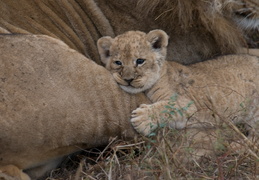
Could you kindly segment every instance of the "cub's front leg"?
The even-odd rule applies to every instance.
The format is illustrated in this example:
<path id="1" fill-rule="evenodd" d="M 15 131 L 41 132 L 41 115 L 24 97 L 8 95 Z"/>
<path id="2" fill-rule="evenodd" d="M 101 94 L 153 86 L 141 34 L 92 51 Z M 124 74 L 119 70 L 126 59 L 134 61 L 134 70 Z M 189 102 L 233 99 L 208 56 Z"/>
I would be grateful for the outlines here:
<path id="1" fill-rule="evenodd" d="M 158 127 L 159 119 L 160 119 L 158 115 L 157 117 L 157 113 L 156 110 L 158 109 L 155 107 L 163 103 L 155 103 L 150 105 L 144 104 L 140 105 L 140 107 L 133 111 L 131 117 L 131 121 L 132 125 L 137 132 L 145 136 L 147 136 Z"/>
<path id="2" fill-rule="evenodd" d="M 168 103 L 168 101 L 160 101 L 150 105 L 144 104 L 140 105 L 140 107 L 133 111 L 131 117 L 131 122 L 135 130 L 139 133 L 145 136 L 147 136 L 153 131 L 158 128 L 159 124 L 163 123 L 162 121 L 163 117 L 162 113 Z"/>
<path id="3" fill-rule="evenodd" d="M 188 117 L 197 111 L 196 107 L 191 102 L 189 99 L 181 98 L 180 100 L 172 103 L 168 100 L 159 101 L 155 103 L 149 105 L 145 104 L 140 105 L 140 107 L 133 111 L 131 117 L 131 121 L 132 125 L 137 132 L 145 136 L 147 136 L 159 127 L 169 124 L 169 120 L 170 120 L 170 127 L 178 129 L 182 129 L 187 126 Z"/>

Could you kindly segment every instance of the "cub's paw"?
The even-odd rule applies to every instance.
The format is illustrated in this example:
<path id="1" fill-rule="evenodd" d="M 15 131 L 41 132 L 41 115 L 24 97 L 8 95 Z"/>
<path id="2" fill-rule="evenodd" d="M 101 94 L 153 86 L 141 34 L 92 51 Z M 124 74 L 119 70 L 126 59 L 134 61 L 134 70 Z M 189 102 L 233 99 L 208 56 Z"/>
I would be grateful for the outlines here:
<path id="1" fill-rule="evenodd" d="M 155 120 L 155 114 L 152 114 L 152 105 L 141 104 L 140 107 L 133 111 L 131 117 L 131 122 L 135 130 L 139 133 L 145 136 L 147 136 L 153 131 L 157 128 L 157 123 Z"/>

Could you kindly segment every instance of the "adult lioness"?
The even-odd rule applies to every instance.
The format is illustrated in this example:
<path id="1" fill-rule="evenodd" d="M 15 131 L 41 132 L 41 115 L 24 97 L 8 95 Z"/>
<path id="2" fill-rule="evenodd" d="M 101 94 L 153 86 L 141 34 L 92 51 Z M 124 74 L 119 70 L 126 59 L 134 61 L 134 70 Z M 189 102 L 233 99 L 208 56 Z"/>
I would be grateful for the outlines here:
<path id="1" fill-rule="evenodd" d="M 182 63 L 187 64 L 205 60 L 218 55 L 241 52 L 240 47 L 246 47 L 244 38 L 246 33 L 244 29 L 258 28 L 258 0 L 197 0 L 193 1 L 187 0 L 115 0 L 58 0 L 54 1 L 50 0 L 18 0 L 20 1 L 0 0 L 0 33 L 18 33 L 45 34 L 62 40 L 72 48 L 80 52 L 94 61 L 100 64 L 96 43 L 99 38 L 103 36 L 115 36 L 129 30 L 139 30 L 147 32 L 153 29 L 164 29 L 170 36 L 172 41 L 169 43 L 168 54 L 169 59 Z"/>
<path id="2" fill-rule="evenodd" d="M 255 56 L 243 55 L 233 55 L 223 56 L 216 59 L 188 66 L 184 66 L 172 61 L 165 61 L 168 39 L 167 34 L 161 30 L 154 30 L 147 34 L 137 31 L 130 31 L 114 38 L 108 37 L 104 37 L 98 40 L 98 47 L 101 59 L 113 76 L 116 81 L 122 89 L 129 93 L 134 93 L 144 92 L 154 104 L 148 105 L 144 104 L 132 112 L 132 117 L 131 121 L 135 129 L 140 133 L 146 135 L 150 134 L 157 126 L 165 118 L 160 118 L 165 116 L 162 112 L 165 108 L 171 96 L 175 94 L 179 95 L 177 102 L 175 106 L 175 111 L 183 111 L 183 117 L 179 114 L 175 116 L 171 126 L 176 128 L 195 127 L 212 126 L 217 124 L 219 117 L 224 116 L 236 123 L 245 122 L 247 129 L 258 127 L 259 117 L 259 58 Z M 195 103 L 184 112 L 184 107 L 192 101 Z"/>
<path id="3" fill-rule="evenodd" d="M 129 122 L 131 111 L 137 107 L 140 103 L 145 103 L 149 102 L 145 96 L 140 94 L 135 96 L 126 93 L 116 86 L 116 83 L 108 71 L 103 67 L 98 65 L 60 41 L 47 36 L 25 35 L 0 35 L 0 42 L 0 156 L 0 180 L 1 178 L 1 172 L 25 180 L 29 177 L 21 173 L 22 170 L 29 174 L 32 179 L 36 179 L 48 171 L 55 168 L 60 162 L 64 156 L 73 153 L 82 149 L 100 146 L 109 144 L 110 137 L 133 138 L 136 133 Z"/>

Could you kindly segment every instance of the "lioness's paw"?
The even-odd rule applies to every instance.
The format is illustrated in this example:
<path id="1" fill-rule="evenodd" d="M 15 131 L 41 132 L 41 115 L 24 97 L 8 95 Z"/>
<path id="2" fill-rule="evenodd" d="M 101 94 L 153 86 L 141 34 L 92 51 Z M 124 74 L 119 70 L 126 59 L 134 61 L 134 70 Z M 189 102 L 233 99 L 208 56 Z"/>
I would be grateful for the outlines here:
<path id="1" fill-rule="evenodd" d="M 31 178 L 20 169 L 17 167 L 13 165 L 7 165 L 5 166 L 1 166 L 0 169 L 0 179 L 9 180 L 31 180 Z"/>
<path id="2" fill-rule="evenodd" d="M 152 105 L 141 104 L 140 107 L 133 111 L 131 117 L 131 122 L 135 130 L 139 133 L 145 136 L 148 136 L 151 132 L 157 128 L 157 123 L 154 123 L 153 119 L 155 118 L 153 117 L 152 116 Z"/>

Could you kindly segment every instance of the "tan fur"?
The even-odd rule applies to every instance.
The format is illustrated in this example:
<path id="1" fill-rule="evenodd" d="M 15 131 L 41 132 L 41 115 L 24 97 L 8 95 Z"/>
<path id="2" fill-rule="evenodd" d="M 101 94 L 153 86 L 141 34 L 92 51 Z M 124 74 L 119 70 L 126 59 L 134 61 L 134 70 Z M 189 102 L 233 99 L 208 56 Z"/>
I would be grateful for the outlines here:
<path id="1" fill-rule="evenodd" d="M 236 123 L 244 123 L 249 131 L 259 125 L 259 111 L 258 107 L 259 101 L 259 95 L 258 91 L 259 87 L 259 58 L 254 56 L 244 55 L 232 55 L 224 56 L 204 62 L 194 64 L 190 66 L 185 66 L 175 62 L 165 61 L 166 52 L 168 37 L 164 31 L 160 30 L 154 30 L 147 34 L 137 31 L 130 31 L 113 39 L 106 37 L 101 38 L 98 42 L 99 52 L 102 54 L 103 42 L 111 41 L 110 45 L 104 49 L 110 53 L 102 60 L 106 63 L 106 68 L 109 69 L 117 82 L 125 91 L 132 93 L 145 92 L 153 103 L 150 105 L 143 104 L 133 112 L 131 121 L 135 129 L 141 134 L 148 135 L 161 123 L 165 123 L 165 119 L 168 118 L 168 114 L 162 113 L 169 101 L 170 97 L 176 94 L 179 96 L 174 107 L 179 109 L 186 115 L 182 116 L 178 113 L 172 117 L 174 121 L 170 122 L 171 127 L 182 129 L 188 127 L 210 127 L 219 125 L 219 119 L 223 117 Z M 195 103 L 189 107 L 186 112 L 180 109 L 186 106 L 192 101 Z M 131 81 L 128 81 L 128 75 L 124 76 L 126 70 L 131 76 Z M 138 59 L 143 59 L 144 63 L 138 64 Z M 149 40 L 151 36 L 153 40 Z"/>
<path id="2" fill-rule="evenodd" d="M 195 63 L 219 55 L 240 52 L 240 47 L 246 47 L 243 34 L 243 29 L 258 28 L 258 5 L 257 0 L 198 0 L 194 1 L 186 0 L 131 0 L 125 1 L 109 0 L 105 1 L 101 0 L 58 0 L 54 1 L 48 0 L 22 0 L 18 1 L 0 0 L 0 32 L 5 33 L 20 33 L 45 34 L 60 39 L 73 48 L 100 64 L 96 43 L 99 38 L 103 36 L 114 36 L 129 30 L 139 30 L 147 32 L 157 28 L 165 30 L 169 34 L 171 41 L 169 44 L 168 59 L 172 60 L 185 64 Z"/>
<path id="3" fill-rule="evenodd" d="M 1 166 L 0 169 L 0 179 L 3 180 L 31 180 L 29 176 L 21 171 L 20 169 L 13 165 L 9 165 L 5 166 Z"/>
<path id="4" fill-rule="evenodd" d="M 13 165 L 29 174 L 33 180 L 35 179 L 58 165 L 64 156 L 80 150 L 83 148 L 88 148 L 102 146 L 108 144 L 110 138 L 115 137 L 128 139 L 133 138 L 135 134 L 133 129 L 130 124 L 130 117 L 131 111 L 138 107 L 142 103 L 148 103 L 149 101 L 143 94 L 133 95 L 126 93 L 119 88 L 108 71 L 103 67 L 96 64 L 79 53 L 71 49 L 61 41 L 46 36 L 26 35 L 0 35 L 0 42 L 0 120 L 1 124 L 0 129 L 0 166 Z"/>
<path id="5" fill-rule="evenodd" d="M 55 128 L 65 124 L 62 120 L 73 117 L 84 124 L 84 120 L 95 122 L 96 118 L 102 122 L 105 118 L 112 119 L 114 110 L 120 112 L 119 119 L 116 113 L 115 124 L 125 120 L 130 113 L 140 102 L 146 103 L 147 99 L 142 96 L 133 97 L 120 91 L 110 77 L 105 72 L 103 83 L 95 83 L 92 75 L 103 71 L 100 67 L 87 61 L 87 68 L 83 66 L 82 70 L 71 73 L 71 78 L 79 84 L 74 83 L 76 93 L 84 97 L 73 100 L 76 104 L 79 100 L 81 106 L 69 105 L 71 97 L 62 91 L 67 91 L 65 79 L 69 79 L 67 74 L 74 65 L 86 59 L 59 42 L 52 39 L 33 36 L 17 37 L 1 36 L 0 51 L 2 61 L 8 59 L 18 66 L 24 59 L 38 64 L 41 71 L 34 71 L 30 63 L 23 65 L 35 74 L 35 79 L 9 64 L 0 63 L 1 86 L 6 81 L 5 76 L 13 76 L 8 84 L 0 87 L 0 95 L 8 98 L 7 100 L 0 97 L 0 120 L 7 123 L 0 127 L 0 137 L 4 137 L 0 142 L 0 156 L 5 158 L 0 162 L 0 166 L 12 164 L 32 174 L 39 175 L 56 166 L 63 156 L 79 149 L 74 144 L 89 143 L 86 147 L 91 147 L 107 143 L 108 137 L 120 134 L 122 130 L 117 131 L 112 125 L 110 130 L 98 126 L 98 142 L 93 142 L 92 136 L 90 141 L 83 139 L 97 132 L 96 129 L 86 129 L 79 123 L 74 123 L 71 127 L 67 126 L 69 133 L 65 134 L 59 129 L 50 128 L 55 122 Z M 195 5 L 189 1 L 170 1 L 166 0 L 154 1 L 135 0 L 125 1 L 110 0 L 106 1 L 96 0 L 58 0 L 54 1 L 46 0 L 22 0 L 18 1 L 2 0 L 0 4 L 0 33 L 45 34 L 62 40 L 69 46 L 100 64 L 99 58 L 95 44 L 99 37 L 107 35 L 113 36 L 132 29 L 138 29 L 146 32 L 155 28 L 164 28 L 171 37 L 169 59 L 187 64 L 207 59 L 216 55 L 229 53 L 238 51 L 242 45 L 242 30 L 237 30 L 234 6 L 230 5 L 225 8 L 217 8 L 211 5 L 210 1 L 196 1 L 198 5 L 204 2 L 202 6 Z M 110 94 L 106 91 L 115 93 L 105 101 L 105 107 L 109 109 L 105 113 L 101 110 L 103 96 L 99 97 L 99 91 L 104 91 L 103 95 Z M 96 103 L 89 115 L 77 113 L 86 109 L 84 103 L 88 104 Z M 46 110 L 44 105 L 37 104 L 40 96 L 50 102 L 50 107 Z M 57 68 L 57 74 L 47 75 L 48 71 L 56 71 L 52 67 L 56 67 L 64 62 L 65 70 Z M 43 86 L 36 78 L 46 78 L 49 86 L 42 89 L 37 88 Z M 81 86 L 82 79 L 87 79 L 90 83 L 89 87 Z M 119 101 L 114 102 L 114 106 L 109 106 L 115 96 Z M 219 13 L 211 14 L 206 18 L 208 12 L 213 12 L 216 9 Z M 49 88 L 55 89 L 54 94 L 50 94 Z M 91 93 L 85 95 L 85 91 L 91 88 Z M 81 130 L 76 135 L 75 126 Z M 23 144 L 25 138 L 28 138 L 28 144 Z M 49 65 L 42 63 L 46 58 Z M 46 72 L 42 76 L 36 73 Z M 91 97 L 100 98 L 91 101 Z M 37 128 L 29 128 L 31 124 Z M 41 58 L 42 62 L 34 61 Z M 59 97 L 59 102 L 53 101 Z M 124 126 L 128 129 L 129 123 Z M 182 23 L 185 26 L 177 26 Z M 66 111 L 72 107 L 72 111 Z M 169 13 L 170 19 L 166 18 Z M 164 4 L 171 6 L 160 6 Z M 81 132 L 85 133 L 83 138 Z"/>

